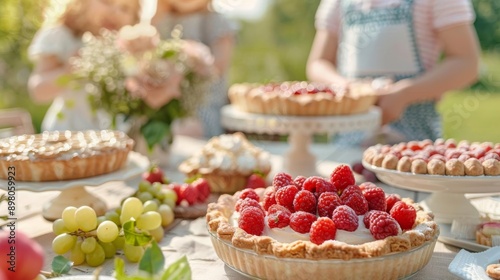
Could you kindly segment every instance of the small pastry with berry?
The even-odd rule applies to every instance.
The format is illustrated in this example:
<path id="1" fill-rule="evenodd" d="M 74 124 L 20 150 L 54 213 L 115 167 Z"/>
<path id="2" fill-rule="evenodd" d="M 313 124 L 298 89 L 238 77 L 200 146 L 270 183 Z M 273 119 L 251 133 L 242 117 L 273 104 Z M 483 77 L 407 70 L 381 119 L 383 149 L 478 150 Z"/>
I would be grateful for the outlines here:
<path id="1" fill-rule="evenodd" d="M 494 222 L 488 222 L 482 223 L 476 231 L 476 242 L 482 245 L 489 246 L 489 247 L 496 246 L 500 246 L 500 222 L 496 222 L 492 221 Z"/>

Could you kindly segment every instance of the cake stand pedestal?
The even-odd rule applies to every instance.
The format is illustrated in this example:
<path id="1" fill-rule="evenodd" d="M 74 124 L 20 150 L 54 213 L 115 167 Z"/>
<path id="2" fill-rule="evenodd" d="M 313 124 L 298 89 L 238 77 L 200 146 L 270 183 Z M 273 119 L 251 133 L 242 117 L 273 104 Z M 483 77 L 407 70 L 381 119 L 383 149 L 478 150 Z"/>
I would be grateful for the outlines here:
<path id="1" fill-rule="evenodd" d="M 230 130 L 254 133 L 262 133 L 288 135 L 289 150 L 285 153 L 283 160 L 283 170 L 294 176 L 300 175 L 305 176 L 319 175 L 316 169 L 316 157 L 311 153 L 309 149 L 313 134 L 325 133 L 334 134 L 334 133 L 354 131 L 372 131 L 378 128 L 381 123 L 381 111 L 376 107 L 372 107 L 368 112 L 354 115 L 336 116 L 322 116 L 318 117 L 270 115 L 247 113 L 239 110 L 231 105 L 226 105 L 221 109 L 223 127 Z"/>
<path id="2" fill-rule="evenodd" d="M 66 207 L 71 206 L 78 207 L 86 205 L 92 207 L 96 212 L 97 216 L 103 215 L 107 210 L 107 206 L 103 200 L 87 191 L 85 187 L 98 186 L 111 181 L 123 181 L 138 175 L 147 170 L 150 161 L 144 156 L 138 153 L 131 152 L 125 167 L 115 172 L 98 176 L 74 180 L 62 181 L 40 182 L 26 182 L 16 181 L 16 190 L 25 190 L 34 192 L 55 191 L 60 191 L 60 194 L 44 205 L 42 213 L 44 218 L 50 221 L 60 218 L 63 211 Z M 0 188 L 7 190 L 8 182 L 4 180 L 0 180 Z"/>

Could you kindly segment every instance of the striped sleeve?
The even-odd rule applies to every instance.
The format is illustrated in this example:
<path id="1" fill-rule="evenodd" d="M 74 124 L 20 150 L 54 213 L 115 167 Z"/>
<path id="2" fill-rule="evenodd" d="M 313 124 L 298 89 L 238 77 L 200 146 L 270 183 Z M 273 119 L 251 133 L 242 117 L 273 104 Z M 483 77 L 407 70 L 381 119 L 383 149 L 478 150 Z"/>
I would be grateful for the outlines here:
<path id="1" fill-rule="evenodd" d="M 433 17 L 433 26 L 435 29 L 439 29 L 453 25 L 463 23 L 469 23 L 473 22 L 475 18 L 475 14 L 470 0 L 433 0 L 434 4 L 432 9 Z"/>
<path id="2" fill-rule="evenodd" d="M 338 33 L 340 25 L 340 0 L 322 0 L 317 10 L 315 20 L 315 26 L 317 30 L 327 30 L 333 33 Z"/>

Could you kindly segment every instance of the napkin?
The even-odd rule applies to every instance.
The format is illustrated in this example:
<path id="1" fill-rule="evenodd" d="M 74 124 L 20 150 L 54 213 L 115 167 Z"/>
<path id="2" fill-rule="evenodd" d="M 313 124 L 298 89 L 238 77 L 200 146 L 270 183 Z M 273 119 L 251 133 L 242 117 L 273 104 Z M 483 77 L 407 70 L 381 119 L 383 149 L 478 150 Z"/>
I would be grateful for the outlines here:
<path id="1" fill-rule="evenodd" d="M 467 251 L 463 249 L 458 253 L 450 264 L 448 268 L 451 273 L 455 275 L 464 279 L 471 280 L 491 280 L 491 278 L 487 275 L 486 271 L 486 267 L 490 264 L 496 263 L 500 263 L 500 247 L 493 247 L 485 251 L 478 253 L 472 253 Z"/>

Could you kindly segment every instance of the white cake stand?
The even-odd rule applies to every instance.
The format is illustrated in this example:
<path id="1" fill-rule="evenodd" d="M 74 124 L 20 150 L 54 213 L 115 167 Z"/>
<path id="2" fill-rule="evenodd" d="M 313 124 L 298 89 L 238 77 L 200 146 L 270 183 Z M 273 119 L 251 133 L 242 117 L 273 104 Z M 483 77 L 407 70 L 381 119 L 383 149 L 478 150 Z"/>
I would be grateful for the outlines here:
<path id="1" fill-rule="evenodd" d="M 410 190 L 428 192 L 432 193 L 421 204 L 425 209 L 434 212 L 436 222 L 441 223 L 451 224 L 454 219 L 461 218 L 479 218 L 479 213 L 477 210 L 465 196 L 465 193 L 490 193 L 497 192 L 500 188 L 500 176 L 450 176 L 415 174 L 380 168 L 363 162 L 364 167 L 374 172 L 381 181 L 387 184 Z"/>
<path id="2" fill-rule="evenodd" d="M 312 135 L 322 133 L 328 133 L 332 134 L 341 132 L 358 131 L 371 131 L 377 129 L 381 123 L 381 112 L 379 108 L 373 107 L 367 112 L 362 114 L 339 116 L 324 116 L 318 117 L 270 115 L 247 113 L 239 110 L 231 105 L 227 105 L 222 108 L 222 124 L 226 129 L 254 133 L 262 133 L 288 135 L 289 149 L 284 156 L 283 163 L 283 170 L 294 176 L 300 175 L 305 176 L 319 175 L 316 169 L 316 157 L 309 151 L 309 146 L 312 141 Z"/>
<path id="3" fill-rule="evenodd" d="M 77 207 L 85 205 L 92 207 L 98 216 L 102 215 L 107 211 L 107 207 L 104 201 L 100 198 L 88 192 L 85 188 L 87 186 L 98 186 L 111 181 L 124 181 L 140 174 L 148 168 L 149 164 L 147 157 L 135 152 L 130 152 L 127 163 L 125 167 L 115 172 L 98 176 L 74 180 L 62 181 L 40 182 L 26 182 L 16 181 L 16 190 L 25 190 L 34 192 L 55 191 L 61 191 L 59 195 L 44 205 L 43 212 L 43 217 L 49 221 L 53 221 L 61 217 L 62 212 L 66 207 L 71 206 Z M 0 188 L 7 190 L 7 181 L 0 179 Z"/>

